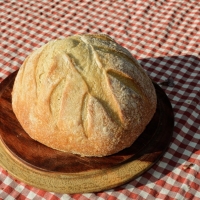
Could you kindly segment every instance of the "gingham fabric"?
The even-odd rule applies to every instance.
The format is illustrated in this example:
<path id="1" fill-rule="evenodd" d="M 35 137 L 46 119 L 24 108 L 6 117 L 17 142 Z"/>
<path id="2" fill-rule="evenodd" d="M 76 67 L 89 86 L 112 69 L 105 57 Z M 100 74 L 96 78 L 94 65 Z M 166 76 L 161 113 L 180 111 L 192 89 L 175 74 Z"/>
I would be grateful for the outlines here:
<path id="1" fill-rule="evenodd" d="M 108 34 L 123 46 L 129 50 L 145 69 L 151 78 L 161 86 L 169 98 L 173 107 L 175 118 L 175 124 L 173 136 L 169 147 L 164 155 L 152 168 L 136 179 L 126 184 L 110 190 L 96 193 L 76 194 L 71 195 L 67 194 L 58 194 L 41 190 L 30 186 L 23 183 L 10 176 L 4 169 L 0 167 L 0 199 L 5 200 L 13 200 L 17 199 L 22 200 L 54 200 L 79 199 L 83 200 L 92 199 L 107 200 L 124 199 L 151 200 L 155 199 L 166 200 L 195 200 L 200 199 L 200 102 L 200 1 L 194 1 L 157 0 L 111 1 L 88 0 L 78 1 L 71 1 L 59 0 L 49 1 L 45 0 L 41 1 L 31 0 L 9 1 L 0 0 L 0 81 L 19 68 L 27 55 L 36 48 L 53 39 L 66 37 L 73 34 L 90 33 L 103 33 Z M 167 84 L 168 79 L 174 83 L 170 85 Z"/>

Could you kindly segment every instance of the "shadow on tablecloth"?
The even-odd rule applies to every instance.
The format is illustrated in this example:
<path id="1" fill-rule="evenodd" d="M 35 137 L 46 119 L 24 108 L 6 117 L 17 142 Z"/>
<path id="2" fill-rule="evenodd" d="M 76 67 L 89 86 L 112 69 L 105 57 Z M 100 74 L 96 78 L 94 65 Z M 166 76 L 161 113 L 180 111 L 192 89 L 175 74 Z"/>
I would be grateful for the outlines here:
<path id="1" fill-rule="evenodd" d="M 141 176 L 124 186 L 129 188 L 138 188 L 146 185 L 150 183 L 154 183 L 162 179 L 165 180 L 169 177 L 173 175 L 178 168 L 179 173 L 184 170 L 183 165 L 189 162 L 195 162 L 195 159 L 191 159 L 195 153 L 200 149 L 200 128 L 199 130 L 200 119 L 200 59 L 193 55 L 185 55 L 181 56 L 164 57 L 152 58 L 148 58 L 139 60 L 140 63 L 147 71 L 152 80 L 159 84 L 168 97 L 172 105 L 174 113 L 174 118 L 175 122 L 173 136 L 168 149 L 162 158 L 150 169 Z M 115 189 L 117 190 L 124 189 L 123 186 Z"/>

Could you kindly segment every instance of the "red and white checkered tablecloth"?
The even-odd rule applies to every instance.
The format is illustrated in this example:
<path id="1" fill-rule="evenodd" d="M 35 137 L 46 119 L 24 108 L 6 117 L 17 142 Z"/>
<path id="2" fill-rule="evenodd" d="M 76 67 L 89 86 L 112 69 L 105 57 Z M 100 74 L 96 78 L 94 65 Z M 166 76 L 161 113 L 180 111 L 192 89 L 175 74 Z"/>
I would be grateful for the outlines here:
<path id="1" fill-rule="evenodd" d="M 184 0 L 180 1 L 170 0 L 135 0 L 131 1 L 85 0 L 78 1 L 56 0 L 51 1 L 47 0 L 40 1 L 20 0 L 0 0 L 0 81 L 19 68 L 27 55 L 34 49 L 55 38 L 63 38 L 72 34 L 91 33 L 103 33 L 108 34 L 123 46 L 130 50 L 133 55 L 141 64 L 154 81 L 161 83 L 170 78 L 174 81 L 174 85 L 170 87 L 160 84 L 172 103 L 175 117 L 175 126 L 173 136 L 169 148 L 162 158 L 149 170 L 141 176 L 125 185 L 106 191 L 96 193 L 76 194 L 71 195 L 67 194 L 58 194 L 41 190 L 25 184 L 11 177 L 4 169 L 0 167 L 0 199 L 5 200 L 13 200 L 17 199 L 22 200 L 54 200 L 79 199 L 83 200 L 90 199 L 108 200 L 123 199 L 134 199 L 141 200 L 146 199 L 151 200 L 155 199 L 166 200 L 195 200 L 200 199 L 200 58 L 200 2 L 193 0 Z"/>

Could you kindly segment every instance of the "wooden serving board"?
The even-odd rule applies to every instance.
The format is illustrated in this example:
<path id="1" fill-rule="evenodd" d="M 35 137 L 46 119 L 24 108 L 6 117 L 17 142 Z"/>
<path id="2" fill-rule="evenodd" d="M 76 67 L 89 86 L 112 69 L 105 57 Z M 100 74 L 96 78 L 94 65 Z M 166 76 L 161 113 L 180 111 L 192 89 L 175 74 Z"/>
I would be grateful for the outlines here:
<path id="1" fill-rule="evenodd" d="M 103 157 L 82 157 L 75 155 L 54 150 L 39 143 L 30 138 L 20 125 L 12 110 L 11 99 L 11 94 L 14 81 L 17 71 L 3 81 L 0 85 L 0 165 L 16 178 L 30 185 L 49 191 L 61 193 L 74 193 L 95 192 L 113 188 L 123 184 L 139 176 L 151 167 L 163 154 L 166 150 L 172 137 L 174 122 L 173 111 L 170 102 L 162 89 L 156 84 L 154 84 L 157 95 L 157 110 L 152 120 L 147 126 L 145 130 L 132 146 L 114 155 Z"/>

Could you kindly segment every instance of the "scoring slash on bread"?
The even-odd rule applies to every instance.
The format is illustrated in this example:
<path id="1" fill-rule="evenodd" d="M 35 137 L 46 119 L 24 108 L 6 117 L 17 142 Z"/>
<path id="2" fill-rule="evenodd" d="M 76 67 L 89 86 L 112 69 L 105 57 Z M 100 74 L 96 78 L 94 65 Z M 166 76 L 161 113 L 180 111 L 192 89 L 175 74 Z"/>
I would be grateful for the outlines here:
<path id="1" fill-rule="evenodd" d="M 84 156 L 107 156 L 118 152 L 132 145 L 133 143 L 143 131 L 154 115 L 156 108 L 156 94 L 152 82 L 144 70 L 134 58 L 129 51 L 118 44 L 111 38 L 106 35 L 96 34 L 73 35 L 64 39 L 60 39 L 48 42 L 47 44 L 36 50 L 28 56 L 19 70 L 15 80 L 12 95 L 12 104 L 13 110 L 20 124 L 30 137 L 51 148 L 70 153 L 77 154 Z"/>

